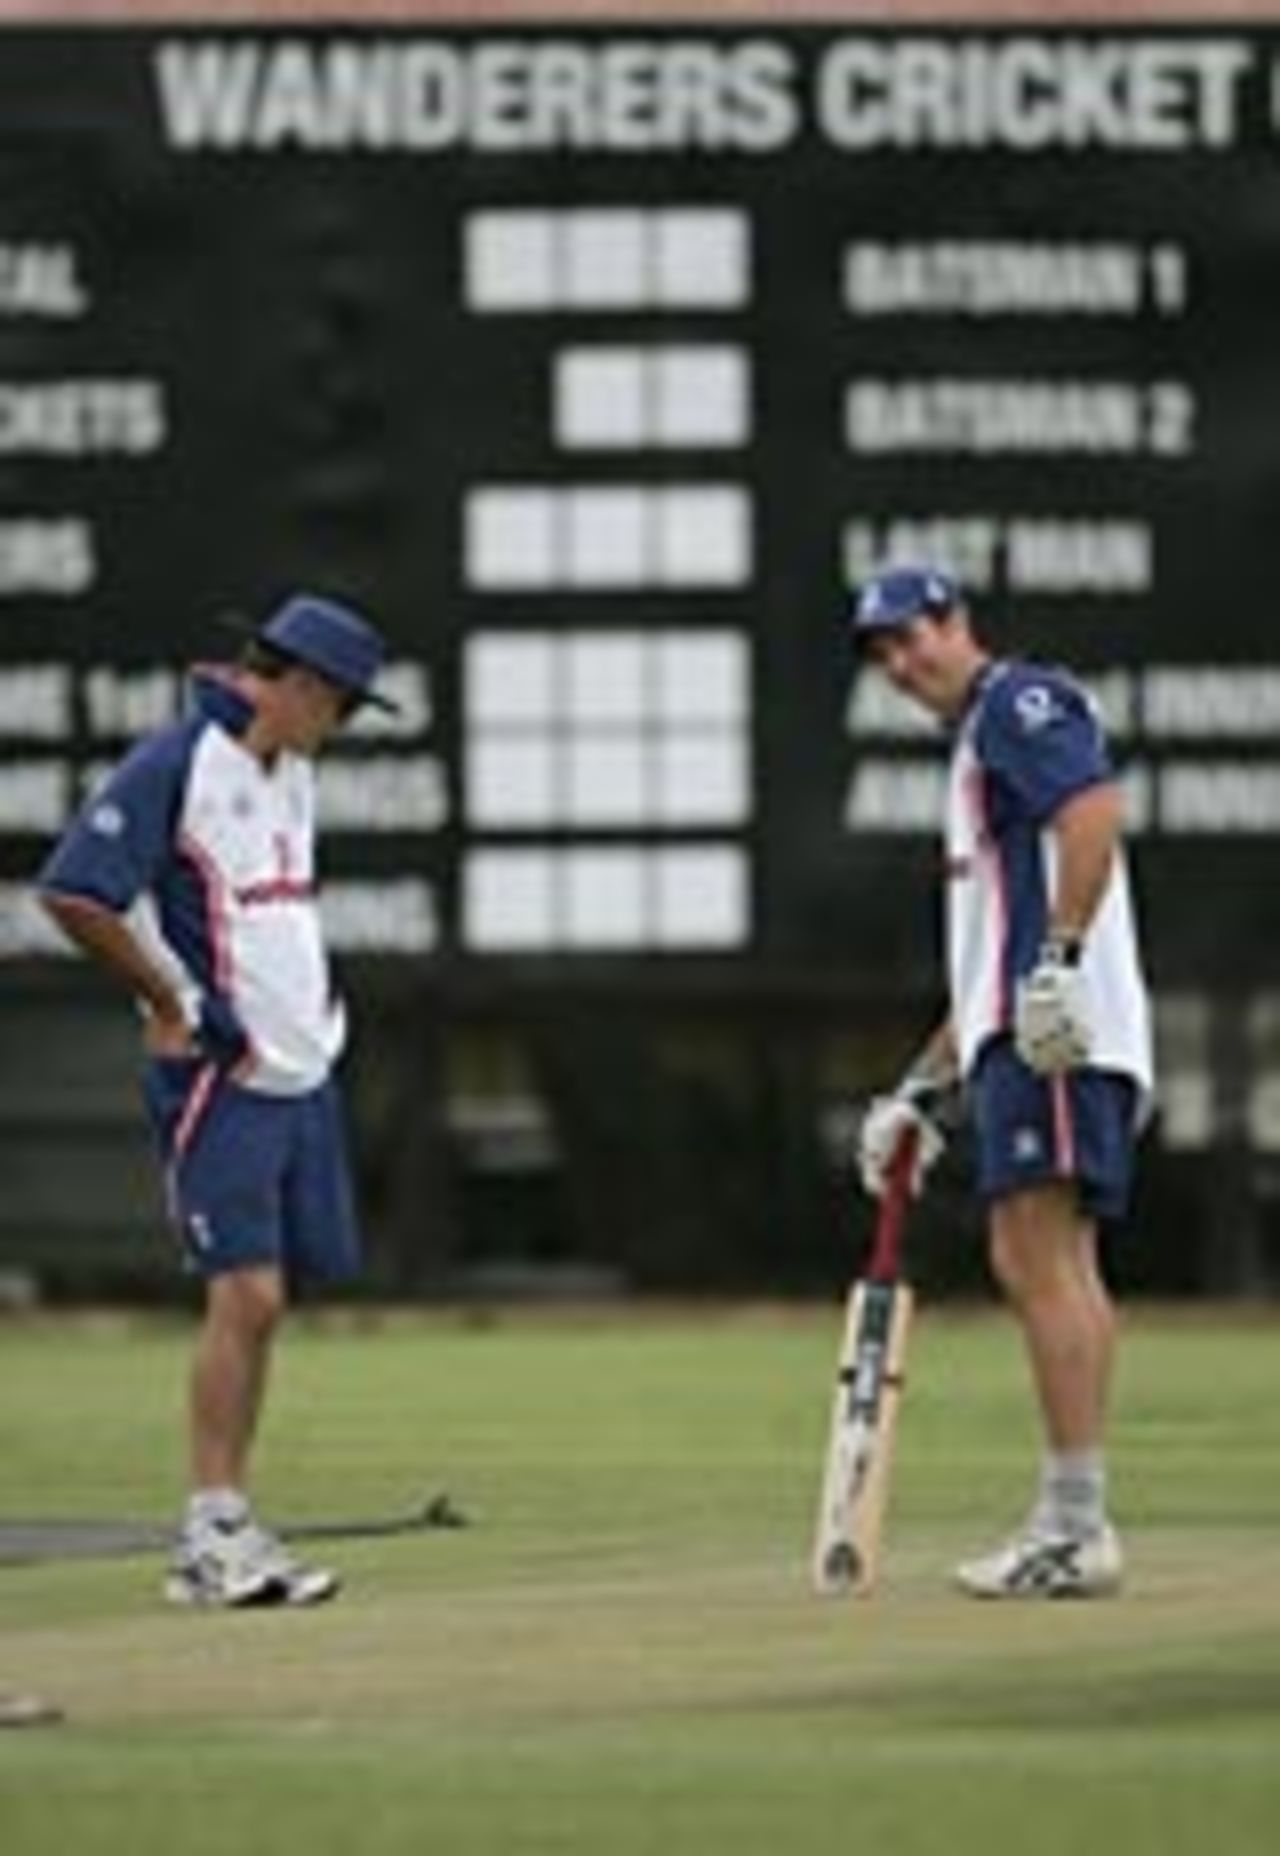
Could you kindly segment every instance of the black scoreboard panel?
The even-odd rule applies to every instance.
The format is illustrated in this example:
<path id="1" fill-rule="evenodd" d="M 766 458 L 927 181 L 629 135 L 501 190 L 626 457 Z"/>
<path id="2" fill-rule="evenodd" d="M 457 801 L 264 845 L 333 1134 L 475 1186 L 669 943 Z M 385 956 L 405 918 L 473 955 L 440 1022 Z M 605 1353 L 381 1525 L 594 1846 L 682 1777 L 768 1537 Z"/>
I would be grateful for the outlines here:
<path id="1" fill-rule="evenodd" d="M 1274 332 L 1280 308 L 1280 34 L 1238 29 L 1067 31 L 565 28 L 512 31 L 9 31 L 0 38 L 0 953 L 45 951 L 24 883 L 79 794 L 134 734 L 174 712 L 184 663 L 227 648 L 216 618 L 312 585 L 360 600 L 388 631 L 403 717 L 355 736 L 322 773 L 333 939 L 347 952 L 423 962 L 727 963 L 737 972 L 869 973 L 914 986 L 934 971 L 938 741 L 853 667 L 843 618 L 849 587 L 883 557 L 930 555 L 963 575 L 996 643 L 1061 658 L 1097 689 L 1125 767 L 1153 964 L 1163 985 L 1266 974 L 1280 922 L 1271 866 L 1280 818 L 1280 671 L 1275 594 L 1280 445 Z"/>

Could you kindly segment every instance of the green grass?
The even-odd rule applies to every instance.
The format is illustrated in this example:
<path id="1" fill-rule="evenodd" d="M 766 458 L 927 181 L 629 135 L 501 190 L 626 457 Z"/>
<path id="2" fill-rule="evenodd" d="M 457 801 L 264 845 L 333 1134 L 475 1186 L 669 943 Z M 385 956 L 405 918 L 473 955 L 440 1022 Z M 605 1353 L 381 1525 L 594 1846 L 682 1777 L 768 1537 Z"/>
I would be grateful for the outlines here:
<path id="1" fill-rule="evenodd" d="M 350 1587 L 340 1604 L 314 1613 L 191 1616 L 162 1609 L 155 1558 L 0 1568 L 0 1686 L 39 1688 L 67 1706 L 62 1728 L 0 1735 L 0 1848 L 5 1855 L 388 1856 L 392 1852 L 589 1856 L 797 1856 L 874 1846 L 889 1856 L 1016 1850 L 1021 1855 L 1264 1856 L 1280 1834 L 1280 1428 L 1274 1324 L 1264 1317 L 1128 1317 L 1112 1465 L 1133 1575 L 1122 1600 L 1091 1606 L 982 1607 L 950 1594 L 945 1575 L 955 1553 L 989 1541 L 1025 1504 L 1036 1447 L 1018 1347 L 1003 1317 L 923 1314 L 913 1342 L 884 1589 L 869 1603 L 819 1602 L 806 1591 L 806 1562 L 838 1316 L 829 1310 L 576 1319 L 334 1321 L 297 1328 L 283 1345 L 257 1480 L 264 1508 L 287 1518 L 394 1513 L 444 1486 L 475 1516 L 471 1530 L 332 1546 Z M 189 1332 L 178 1323 L 14 1322 L 0 1333 L 0 1516 L 166 1517 L 181 1479 L 180 1411 Z"/>

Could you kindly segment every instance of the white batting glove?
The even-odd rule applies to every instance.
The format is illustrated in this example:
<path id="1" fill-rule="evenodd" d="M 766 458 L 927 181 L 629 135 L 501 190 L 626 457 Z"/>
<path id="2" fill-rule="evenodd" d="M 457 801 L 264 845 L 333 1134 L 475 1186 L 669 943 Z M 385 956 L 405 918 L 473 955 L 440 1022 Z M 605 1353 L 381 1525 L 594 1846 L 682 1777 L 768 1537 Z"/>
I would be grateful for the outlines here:
<path id="1" fill-rule="evenodd" d="M 933 1086 L 908 1078 L 891 1094 L 872 1098 L 859 1129 L 857 1160 L 862 1186 L 871 1197 L 880 1198 L 887 1188 L 890 1170 L 905 1132 L 915 1130 L 916 1144 L 910 1182 L 911 1193 L 918 1196 L 928 1173 L 945 1148 L 945 1136 L 921 1104 L 923 1098 L 937 1095 Z"/>
<path id="2" fill-rule="evenodd" d="M 1092 1033 L 1084 978 L 1080 968 L 1078 947 L 1051 941 L 1046 944 L 1034 969 L 1018 983 L 1015 999 L 1014 1036 L 1018 1054 L 1029 1067 L 1041 1075 L 1056 1075 L 1086 1063 L 1092 1047 Z"/>

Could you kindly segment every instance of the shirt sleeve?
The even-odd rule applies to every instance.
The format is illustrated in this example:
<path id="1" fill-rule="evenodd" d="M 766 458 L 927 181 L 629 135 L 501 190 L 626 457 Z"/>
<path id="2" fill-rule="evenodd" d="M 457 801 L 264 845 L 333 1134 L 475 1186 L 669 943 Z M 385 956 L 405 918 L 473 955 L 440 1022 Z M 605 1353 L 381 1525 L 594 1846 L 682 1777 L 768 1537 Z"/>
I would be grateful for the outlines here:
<path id="1" fill-rule="evenodd" d="M 1032 821 L 1040 825 L 1052 817 L 1071 796 L 1115 777 L 1099 720 L 1091 700 L 1075 681 L 1059 672 L 1026 667 L 1002 680 L 988 698 L 977 732 L 976 745 L 979 761 L 1008 787 Z"/>
<path id="2" fill-rule="evenodd" d="M 116 913 L 125 911 L 141 893 L 151 888 L 170 853 L 180 808 L 193 737 L 188 729 L 179 727 L 139 743 L 96 790 L 69 825 L 36 879 L 40 889 L 96 902 Z"/>

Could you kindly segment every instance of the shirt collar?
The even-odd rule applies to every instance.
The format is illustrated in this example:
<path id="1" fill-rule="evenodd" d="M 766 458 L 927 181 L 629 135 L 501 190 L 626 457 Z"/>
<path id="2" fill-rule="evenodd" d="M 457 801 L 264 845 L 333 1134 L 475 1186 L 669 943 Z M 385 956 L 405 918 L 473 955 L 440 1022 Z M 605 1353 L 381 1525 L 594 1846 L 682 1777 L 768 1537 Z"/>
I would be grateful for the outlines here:
<path id="1" fill-rule="evenodd" d="M 192 670 L 190 680 L 191 703 L 196 714 L 219 725 L 234 738 L 239 739 L 252 721 L 255 711 L 251 700 L 236 680 L 234 672 L 227 667 L 215 665 L 197 665 Z"/>
<path id="2" fill-rule="evenodd" d="M 966 691 L 963 704 L 953 720 L 952 728 L 958 730 L 971 717 L 993 683 L 1006 674 L 1009 667 L 1006 661 L 989 657 L 982 664 L 973 677 Z"/>

